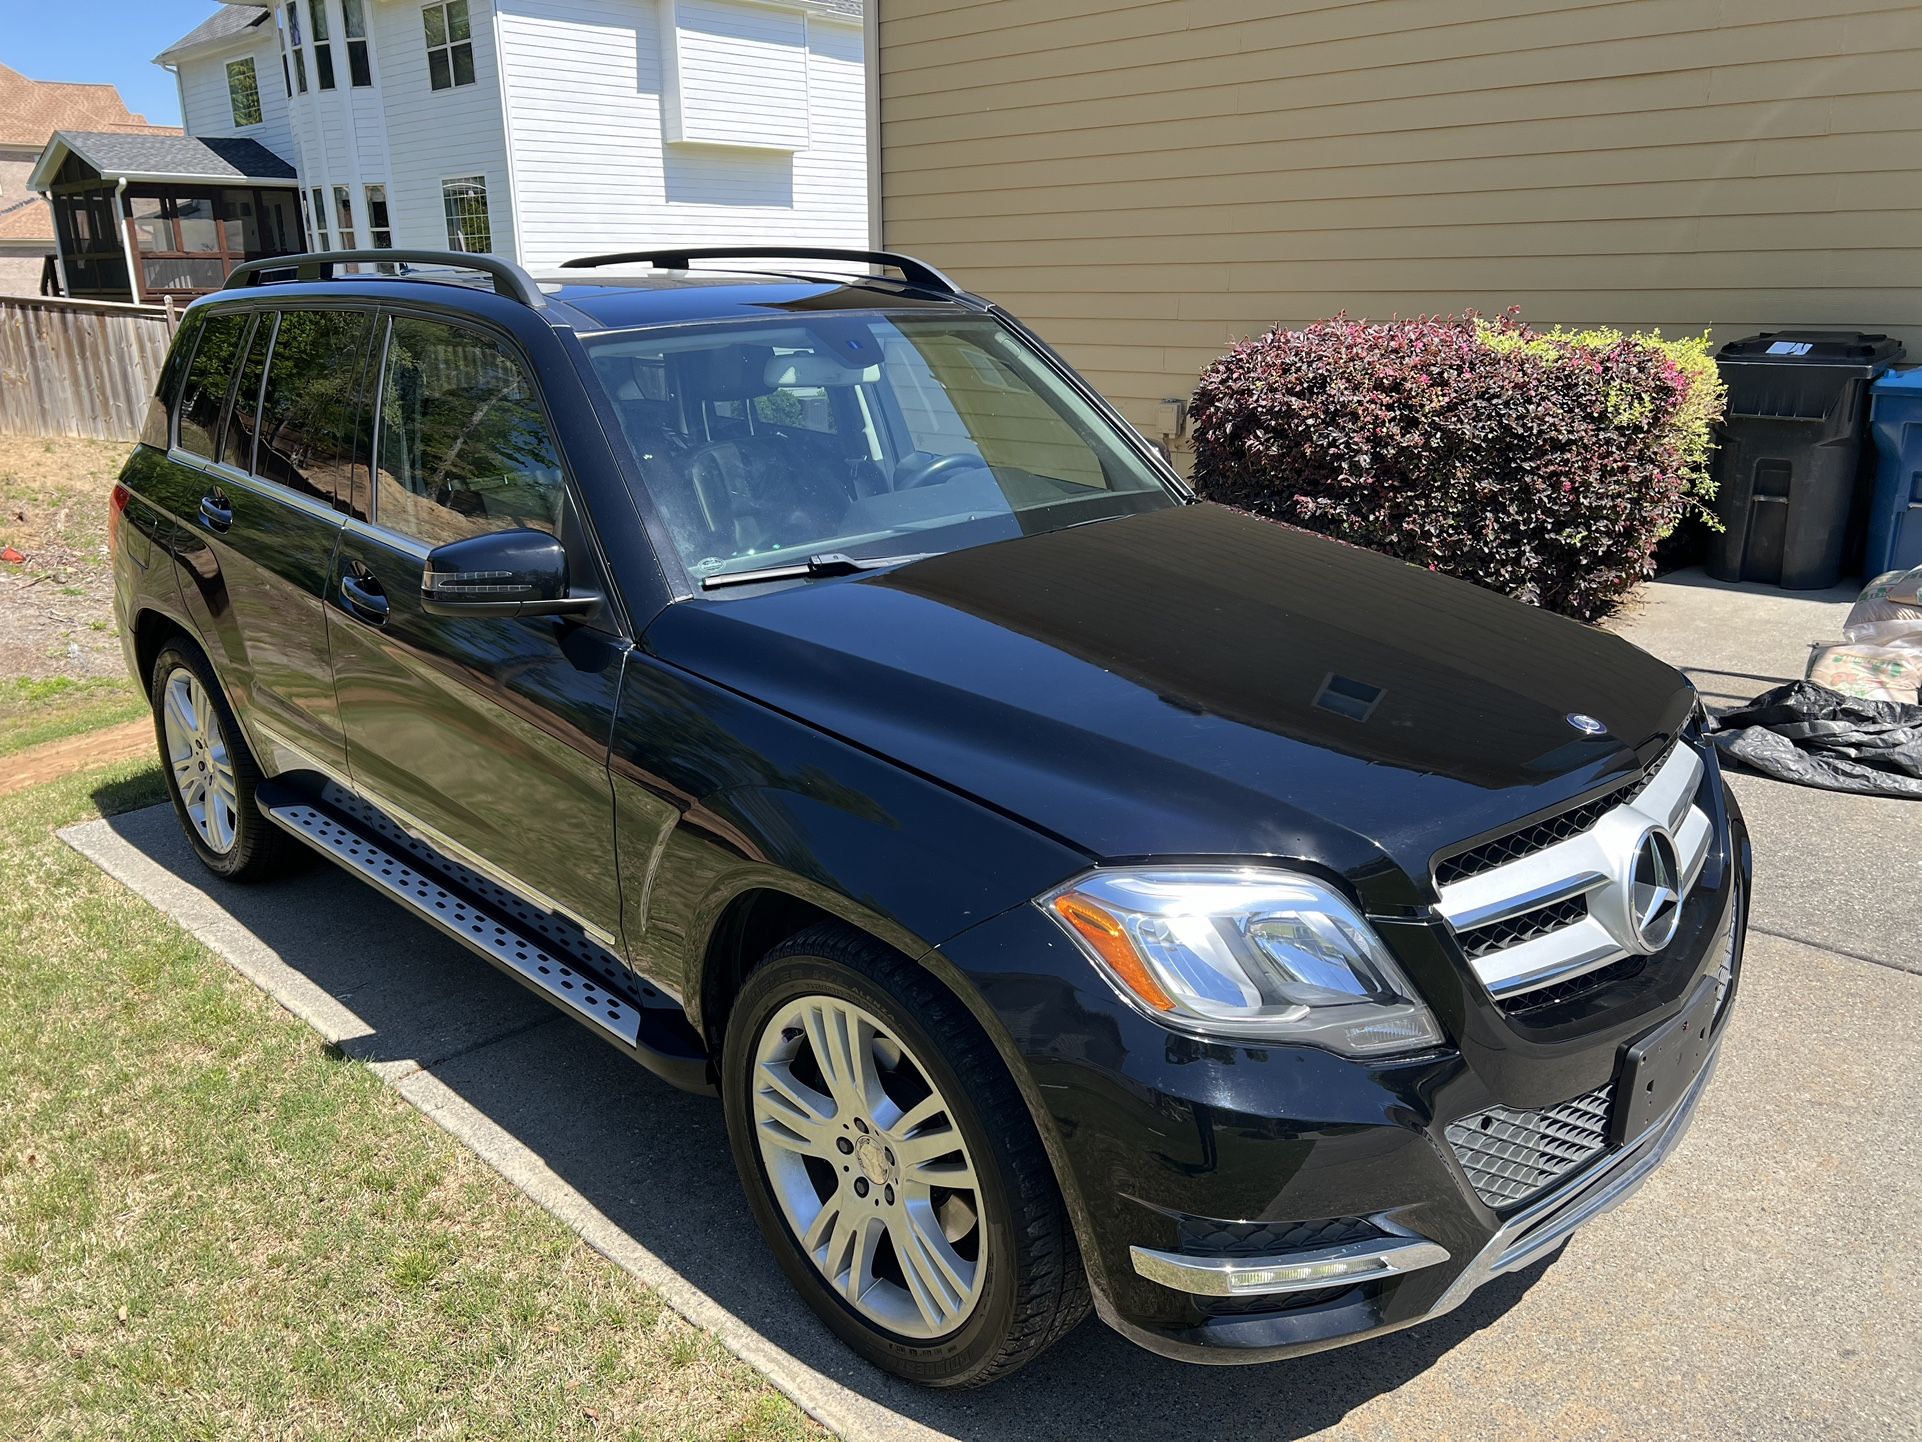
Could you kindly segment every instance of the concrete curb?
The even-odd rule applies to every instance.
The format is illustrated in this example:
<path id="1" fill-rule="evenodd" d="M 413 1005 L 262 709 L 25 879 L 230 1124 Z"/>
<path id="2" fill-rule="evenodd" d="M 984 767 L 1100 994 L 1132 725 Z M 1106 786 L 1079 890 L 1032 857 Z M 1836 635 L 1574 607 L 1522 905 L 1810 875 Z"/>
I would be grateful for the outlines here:
<path id="1" fill-rule="evenodd" d="M 443 1083 L 433 1072 L 434 1062 L 362 1060 L 387 1085 L 595 1250 L 652 1290 L 689 1322 L 709 1332 L 822 1425 L 851 1442 L 939 1439 L 947 1435 L 905 1418 L 832 1379 L 774 1344 L 613 1222 L 543 1162 L 541 1157 Z M 58 832 L 62 841 L 183 928 L 326 1041 L 347 1051 L 371 1030 L 350 1008 L 293 968 L 210 897 L 161 866 L 114 829 L 123 817 L 85 822 Z"/>

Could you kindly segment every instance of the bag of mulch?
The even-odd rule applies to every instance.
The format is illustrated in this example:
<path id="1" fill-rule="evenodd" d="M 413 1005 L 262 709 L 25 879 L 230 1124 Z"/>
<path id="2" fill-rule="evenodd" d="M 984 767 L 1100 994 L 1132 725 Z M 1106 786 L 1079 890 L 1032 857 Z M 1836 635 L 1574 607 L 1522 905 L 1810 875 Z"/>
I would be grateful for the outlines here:
<path id="1" fill-rule="evenodd" d="M 1805 678 L 1819 686 L 1846 696 L 1902 703 L 1915 703 L 1922 699 L 1922 651 L 1918 646 L 1897 644 L 1860 644 L 1854 642 L 1812 646 Z"/>
<path id="2" fill-rule="evenodd" d="M 1911 643 L 1922 647 L 1922 600 L 1918 600 L 1918 586 L 1922 586 L 1922 567 L 1911 571 L 1889 572 L 1875 578 L 1865 586 L 1852 608 L 1842 631 L 1847 641 L 1882 645 L 1898 643 L 1904 638 L 1913 637 Z"/>
<path id="3" fill-rule="evenodd" d="M 1922 799 L 1922 704 L 1850 697 L 1805 681 L 1777 687 L 1740 708 L 1710 721 L 1710 737 L 1720 753 L 1750 768 L 1785 781 L 1845 792 Z"/>

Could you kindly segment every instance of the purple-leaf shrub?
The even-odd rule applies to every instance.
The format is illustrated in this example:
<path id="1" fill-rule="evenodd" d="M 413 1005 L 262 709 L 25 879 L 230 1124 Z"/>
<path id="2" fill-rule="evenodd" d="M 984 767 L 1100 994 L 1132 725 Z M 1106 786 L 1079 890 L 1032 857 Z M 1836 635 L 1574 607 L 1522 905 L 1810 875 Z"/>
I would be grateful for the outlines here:
<path id="1" fill-rule="evenodd" d="M 1195 486 L 1202 496 L 1404 559 L 1587 621 L 1607 614 L 1651 571 L 1654 546 L 1694 503 L 1692 454 L 1688 401 L 1697 376 L 1667 353 L 1677 343 L 1613 333 L 1536 333 L 1510 317 L 1488 322 L 1472 316 L 1366 323 L 1341 316 L 1297 330 L 1278 329 L 1237 346 L 1204 370 L 1193 404 Z"/>

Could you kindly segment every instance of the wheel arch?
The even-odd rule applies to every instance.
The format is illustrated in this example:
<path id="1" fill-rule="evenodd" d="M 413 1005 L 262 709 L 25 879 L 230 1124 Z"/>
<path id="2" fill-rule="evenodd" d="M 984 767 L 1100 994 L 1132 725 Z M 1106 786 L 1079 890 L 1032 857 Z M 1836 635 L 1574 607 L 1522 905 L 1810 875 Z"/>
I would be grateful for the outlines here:
<path id="1" fill-rule="evenodd" d="M 133 625 L 133 647 L 138 680 L 144 692 L 151 686 L 153 668 L 162 649 L 171 641 L 184 642 L 211 665 L 211 661 L 190 628 L 179 619 L 155 607 L 144 607 L 136 613 Z"/>
<path id="2" fill-rule="evenodd" d="M 712 893 L 700 910 L 694 933 L 702 939 L 690 951 L 694 963 L 685 1008 L 713 1052 L 718 1056 L 730 1010 L 747 978 L 777 945 L 811 926 L 828 923 L 844 926 L 890 948 L 912 962 L 932 951 L 930 945 L 894 921 L 842 895 L 789 875 L 765 873 L 738 879 Z"/>

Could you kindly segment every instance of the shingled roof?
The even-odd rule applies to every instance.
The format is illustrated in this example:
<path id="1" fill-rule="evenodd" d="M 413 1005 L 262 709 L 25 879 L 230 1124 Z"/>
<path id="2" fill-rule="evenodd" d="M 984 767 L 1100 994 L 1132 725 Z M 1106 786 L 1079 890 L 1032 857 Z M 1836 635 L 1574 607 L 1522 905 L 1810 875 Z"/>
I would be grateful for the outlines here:
<path id="1" fill-rule="evenodd" d="M 0 64 L 0 145 L 42 146 L 54 131 L 62 129 L 101 131 L 125 129 L 148 129 L 176 135 L 181 132 L 171 127 L 148 127 L 143 116 L 129 111 L 116 88 L 110 84 L 37 81 Z"/>
<path id="2" fill-rule="evenodd" d="M 179 128 L 148 126 L 142 116 L 128 110 L 116 88 L 109 84 L 37 81 L 0 64 L 0 146 L 43 148 L 52 134 L 61 130 L 119 133 L 128 132 L 179 138 Z M 52 245 L 55 232 L 51 209 L 37 196 L 11 194 L 0 199 L 0 242 Z"/>
<path id="3" fill-rule="evenodd" d="M 106 178 L 154 181 L 241 182 L 290 182 L 296 179 L 295 167 L 255 140 L 231 137 L 199 137 L 138 133 L 61 131 L 53 136 L 36 167 L 31 184 L 37 188 L 46 185 L 70 152 Z"/>
<path id="4" fill-rule="evenodd" d="M 225 4 L 193 30 L 172 44 L 155 59 L 155 63 L 164 65 L 180 54 L 242 34 L 266 21 L 270 13 L 264 4 Z"/>

